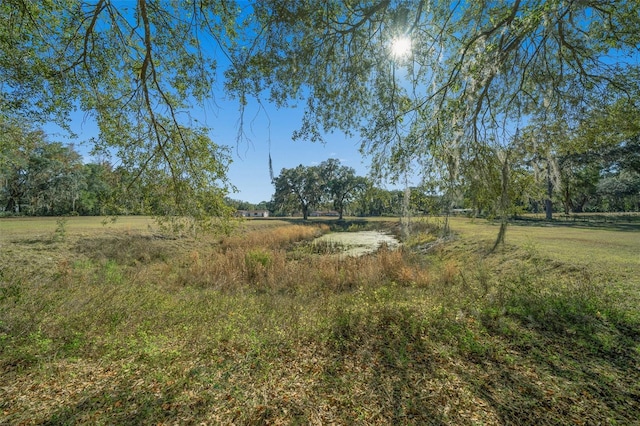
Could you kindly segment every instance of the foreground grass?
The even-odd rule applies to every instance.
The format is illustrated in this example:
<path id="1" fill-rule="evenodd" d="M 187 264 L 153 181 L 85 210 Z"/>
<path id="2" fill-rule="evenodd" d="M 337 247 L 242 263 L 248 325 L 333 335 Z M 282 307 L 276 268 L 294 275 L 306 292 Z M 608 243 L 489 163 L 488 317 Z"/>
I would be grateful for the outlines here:
<path id="1" fill-rule="evenodd" d="M 368 257 L 343 259 L 316 255 L 304 242 L 330 229 L 323 223 L 305 225 L 275 221 L 254 221 L 230 236 L 175 240 L 158 238 L 145 222 L 99 227 L 69 219 L 64 236 L 55 233 L 56 224 L 0 222 L 0 424 L 172 424 L 177 423 L 250 424 L 636 424 L 640 410 L 640 312 L 638 300 L 640 237 L 637 229 L 622 231 L 526 226 L 510 228 L 506 246 L 489 255 L 495 228 L 483 222 L 456 220 L 451 224 L 458 238 L 435 245 L 432 237 L 416 237 L 415 244 L 429 241 L 427 254 L 410 248 L 395 252 L 383 250 Z"/>

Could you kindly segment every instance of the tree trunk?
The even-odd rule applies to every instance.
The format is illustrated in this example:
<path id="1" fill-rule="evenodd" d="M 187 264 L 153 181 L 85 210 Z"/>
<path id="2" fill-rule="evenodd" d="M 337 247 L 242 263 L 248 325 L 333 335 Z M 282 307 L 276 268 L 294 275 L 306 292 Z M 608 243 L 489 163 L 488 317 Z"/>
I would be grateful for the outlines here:
<path id="1" fill-rule="evenodd" d="M 552 220 L 552 210 L 553 206 L 552 206 L 553 184 L 551 179 L 550 170 L 550 162 L 548 162 L 547 169 L 547 194 L 548 198 L 545 200 L 545 204 L 546 220 Z"/>
<path id="2" fill-rule="evenodd" d="M 495 251 L 500 244 L 504 245 L 507 228 L 507 213 L 510 203 L 508 191 L 509 177 L 509 153 L 507 152 L 502 166 L 501 181 L 500 209 L 501 219 L 501 223 L 499 233 L 493 247 L 492 246 L 491 252 Z"/>
<path id="3" fill-rule="evenodd" d="M 565 215 L 569 215 L 570 212 L 573 211 L 573 202 L 572 204 L 571 196 L 568 184 L 565 185 L 564 194 L 564 203 L 563 201 L 564 207 L 564 211 Z"/>
<path id="4" fill-rule="evenodd" d="M 546 199 L 545 202 L 545 208 L 546 216 L 546 220 L 552 220 L 552 202 L 550 199 Z"/>
<path id="5" fill-rule="evenodd" d="M 491 252 L 494 252 L 496 249 L 500 244 L 504 245 L 505 237 L 507 229 L 507 224 L 506 220 L 503 220 L 500 226 L 499 233 L 493 247 L 492 246 Z"/>
<path id="6" fill-rule="evenodd" d="M 337 220 L 343 220 L 344 201 L 344 197 L 343 199 L 339 200 L 336 202 L 334 202 L 334 208 L 339 214 L 339 219 Z"/>
<path id="7" fill-rule="evenodd" d="M 410 188 L 405 180 L 405 187 L 403 195 L 402 207 L 401 226 L 404 241 L 408 239 L 411 233 L 410 226 L 410 211 L 409 207 L 410 199 Z"/>
<path id="8" fill-rule="evenodd" d="M 13 197 L 9 197 L 9 198 L 6 205 L 5 210 L 6 211 L 11 213 L 15 213 L 15 208 L 16 204 L 14 199 Z"/>

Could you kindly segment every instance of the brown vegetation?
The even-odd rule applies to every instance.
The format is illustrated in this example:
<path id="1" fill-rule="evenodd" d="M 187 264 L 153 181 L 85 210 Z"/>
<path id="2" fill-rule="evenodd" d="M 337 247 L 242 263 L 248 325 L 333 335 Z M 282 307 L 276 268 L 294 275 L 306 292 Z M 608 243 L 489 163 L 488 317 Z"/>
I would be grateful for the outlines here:
<path id="1" fill-rule="evenodd" d="M 324 225 L 279 224 L 275 226 L 247 226 L 228 237 L 170 240 L 154 237 L 152 232 L 117 228 L 77 232 L 71 225 L 65 236 L 54 241 L 48 236 L 2 234 L 0 314 L 0 424 L 171 424 L 176 423 L 255 424 L 632 424 L 640 409 L 640 342 L 638 304 L 618 303 L 618 298 L 637 300 L 638 275 L 614 268 L 604 271 L 547 259 L 532 247 L 508 246 L 488 255 L 491 239 L 479 239 L 466 231 L 451 241 L 435 245 L 425 255 L 407 246 L 397 251 L 386 250 L 356 259 L 316 254 L 307 241 L 329 229 Z M 419 237 L 420 244 L 435 238 Z M 31 264 L 15 261 L 30 258 Z"/>

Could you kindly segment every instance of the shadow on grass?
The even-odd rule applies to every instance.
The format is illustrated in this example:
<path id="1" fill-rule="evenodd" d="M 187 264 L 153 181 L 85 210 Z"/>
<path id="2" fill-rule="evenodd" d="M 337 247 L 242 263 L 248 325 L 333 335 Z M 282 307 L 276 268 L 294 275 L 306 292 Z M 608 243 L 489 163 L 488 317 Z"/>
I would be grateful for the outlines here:
<path id="1" fill-rule="evenodd" d="M 38 245 L 51 246 L 59 242 L 53 236 L 49 235 L 44 235 L 41 237 L 27 238 L 23 238 L 12 240 L 11 243 L 32 246 Z"/>
<path id="2" fill-rule="evenodd" d="M 178 413 L 163 409 L 163 405 L 170 404 L 171 399 L 166 397 L 156 397 L 152 392 L 133 394 L 122 385 L 122 389 L 117 389 L 113 392 L 91 395 L 75 406 L 61 408 L 48 419 L 40 424 L 52 426 L 56 425 L 87 424 L 91 423 L 91 418 L 95 418 L 96 414 L 108 412 L 108 416 L 110 424 L 137 425 L 165 422 L 173 423 L 179 421 Z"/>
<path id="3" fill-rule="evenodd" d="M 178 243 L 174 241 L 169 241 L 156 238 L 152 236 L 136 235 L 130 235 L 128 236 L 106 237 L 96 237 L 79 240 L 75 245 L 75 251 L 86 255 L 91 259 L 99 261 L 112 260 L 123 265 L 131 265 L 137 263 L 148 263 L 154 261 L 164 261 L 169 258 Z"/>
<path id="4" fill-rule="evenodd" d="M 608 309 L 596 300 L 584 295 L 554 295 L 538 296 L 525 295 L 508 303 L 505 315 L 483 315 L 481 322 L 488 334 L 503 345 L 513 362 L 509 365 L 504 363 L 504 357 L 484 359 L 481 363 L 487 377 L 474 385 L 475 391 L 491 403 L 505 424 L 630 424 L 636 421 L 640 406 L 640 374 L 637 368 L 640 357 L 637 348 L 640 343 L 640 323 L 613 309 Z M 465 373 L 468 381 L 474 383 L 474 378 Z"/>
<path id="5" fill-rule="evenodd" d="M 606 219 L 555 219 L 548 221 L 543 219 L 527 218 L 520 218 L 510 221 L 509 224 L 513 226 L 524 226 L 529 227 L 533 226 L 540 227 L 561 227 L 581 229 L 596 229 L 616 231 L 627 232 L 640 232 L 640 215 L 637 221 L 634 216 L 633 220 L 621 218 L 616 218 L 610 217 Z"/>
<path id="6" fill-rule="evenodd" d="M 197 355 L 201 366 L 188 362 L 164 372 L 162 365 L 135 364 L 141 371 L 134 377 L 116 377 L 105 386 L 89 384 L 81 401 L 58 408 L 41 424 L 52 425 L 101 423 L 127 424 L 187 423 L 284 424 L 336 423 L 341 424 L 414 424 L 437 425 L 504 424 L 530 425 L 551 424 L 634 424 L 640 411 L 640 380 L 639 365 L 640 324 L 611 310 L 598 314 L 598 307 L 578 296 L 511 299 L 500 313 L 488 306 L 473 317 L 444 310 L 427 315 L 415 309 L 394 304 L 378 304 L 362 309 L 352 307 L 339 309 L 330 317 L 326 334 L 306 342 L 264 340 L 260 348 L 237 348 L 227 353 L 217 351 L 209 361 Z"/>
<path id="7" fill-rule="evenodd" d="M 349 382 L 354 389 L 360 388 L 374 405 L 381 407 L 381 417 L 393 424 L 463 424 L 490 423 L 528 425 L 551 424 L 630 424 L 636 421 L 640 406 L 640 374 L 637 368 L 640 358 L 637 348 L 640 343 L 640 325 L 611 311 L 604 317 L 590 304 L 578 296 L 563 298 L 550 297 L 527 304 L 514 303 L 504 314 L 456 318 L 446 314 L 427 319 L 416 312 L 402 308 L 385 308 L 365 314 L 342 312 L 336 316 L 331 339 L 333 350 L 339 355 L 329 378 L 336 383 Z M 344 366 L 354 362 L 358 363 L 359 375 Z"/>

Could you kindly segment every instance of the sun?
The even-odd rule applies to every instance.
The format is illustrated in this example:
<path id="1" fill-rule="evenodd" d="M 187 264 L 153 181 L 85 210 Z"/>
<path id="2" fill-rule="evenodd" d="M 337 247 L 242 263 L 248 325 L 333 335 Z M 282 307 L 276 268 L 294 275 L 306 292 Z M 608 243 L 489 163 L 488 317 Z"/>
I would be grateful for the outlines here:
<path id="1" fill-rule="evenodd" d="M 411 52 L 411 39 L 407 37 L 398 37 L 393 40 L 391 45 L 391 49 L 393 57 L 397 59 L 405 57 Z"/>

